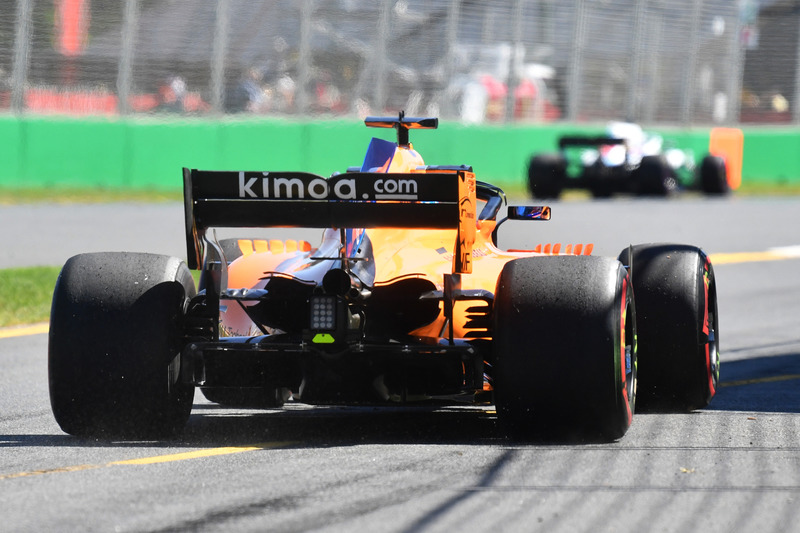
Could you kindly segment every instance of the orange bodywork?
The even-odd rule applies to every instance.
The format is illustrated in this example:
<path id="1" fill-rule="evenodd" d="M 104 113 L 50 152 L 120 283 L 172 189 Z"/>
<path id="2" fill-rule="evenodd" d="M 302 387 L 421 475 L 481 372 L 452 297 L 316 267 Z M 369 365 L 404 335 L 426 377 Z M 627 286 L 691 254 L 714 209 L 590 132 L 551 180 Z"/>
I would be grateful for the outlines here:
<path id="1" fill-rule="evenodd" d="M 482 289 L 495 294 L 499 273 L 508 261 L 522 257 L 541 255 L 590 255 L 592 245 L 540 246 L 533 250 L 503 251 L 493 244 L 492 235 L 498 223 L 495 219 L 475 220 L 480 206 L 476 205 L 473 180 L 470 214 L 461 214 L 461 227 L 454 229 L 419 229 L 377 228 L 365 230 L 372 247 L 375 275 L 374 283 L 376 287 L 401 277 L 414 277 L 423 278 L 433 283 L 438 291 L 443 291 L 444 275 L 460 273 L 461 289 L 466 290 Z M 280 273 L 303 281 L 319 282 L 320 270 L 314 259 L 326 242 L 339 239 L 339 230 L 322 228 L 322 245 L 315 247 L 304 241 L 264 241 L 244 239 L 238 242 L 242 256 L 230 263 L 228 271 L 228 288 L 263 288 L 266 273 Z M 221 312 L 221 327 L 223 334 L 242 336 L 259 334 L 258 327 L 252 323 L 240 305 L 230 305 Z M 379 169 L 388 173 L 425 172 L 421 157 L 409 146 L 397 148 L 394 156 Z M 467 309 L 476 305 L 475 301 L 458 301 L 453 306 L 453 336 L 461 339 L 467 335 Z M 441 303 L 439 316 L 432 322 L 411 332 L 420 340 L 441 338 L 447 326 Z M 468 257 L 453 257 L 457 250 L 462 250 Z M 241 302 L 241 306 L 247 306 L 249 302 Z M 469 221 L 469 227 L 465 227 L 464 221 Z"/>

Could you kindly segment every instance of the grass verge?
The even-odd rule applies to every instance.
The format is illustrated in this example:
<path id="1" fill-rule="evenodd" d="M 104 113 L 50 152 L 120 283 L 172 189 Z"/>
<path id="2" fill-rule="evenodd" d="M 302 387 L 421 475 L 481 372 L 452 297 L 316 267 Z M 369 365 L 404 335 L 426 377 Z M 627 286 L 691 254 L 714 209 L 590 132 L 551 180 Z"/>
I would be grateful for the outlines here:
<path id="1" fill-rule="evenodd" d="M 775 183 L 757 182 L 744 182 L 735 194 L 743 196 L 791 196 L 800 195 L 800 182 Z"/>
<path id="2" fill-rule="evenodd" d="M 0 309 L 0 327 L 4 327 L 49 321 L 50 308 L 53 291 L 61 267 L 30 267 L 24 268 L 0 269 L 0 298 L 2 302 Z"/>
<path id="3" fill-rule="evenodd" d="M 0 269 L 0 298 L 2 302 L 0 309 L 0 328 L 5 327 L 34 324 L 49 321 L 52 296 L 61 267 L 29 267 L 23 268 Z M 199 271 L 191 271 L 197 285 L 200 275 Z"/>

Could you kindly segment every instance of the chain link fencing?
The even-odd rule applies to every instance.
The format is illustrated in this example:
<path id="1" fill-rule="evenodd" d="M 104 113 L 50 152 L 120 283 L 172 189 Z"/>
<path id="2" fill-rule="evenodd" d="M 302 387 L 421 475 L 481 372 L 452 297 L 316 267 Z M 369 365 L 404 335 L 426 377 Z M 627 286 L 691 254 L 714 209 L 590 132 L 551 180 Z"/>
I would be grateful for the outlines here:
<path id="1" fill-rule="evenodd" d="M 529 123 L 625 120 L 651 124 L 702 125 L 760 123 L 800 124 L 800 1 L 736 0 L 337 0 L 0 0 L 0 109 L 10 113 L 58 113 L 85 115 L 131 115 L 164 113 L 210 116 L 234 114 L 309 117 L 362 117 L 368 114 L 434 115 L 463 123 Z"/>

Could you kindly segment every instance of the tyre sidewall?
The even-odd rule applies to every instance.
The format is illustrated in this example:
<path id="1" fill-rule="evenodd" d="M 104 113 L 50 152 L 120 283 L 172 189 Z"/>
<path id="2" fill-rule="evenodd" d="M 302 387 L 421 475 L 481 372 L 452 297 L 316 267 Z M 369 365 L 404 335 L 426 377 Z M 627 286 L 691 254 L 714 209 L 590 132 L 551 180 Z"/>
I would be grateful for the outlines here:
<path id="1" fill-rule="evenodd" d="M 628 394 L 621 337 L 623 301 L 632 306 L 632 296 L 624 294 L 628 286 L 627 276 L 621 264 L 614 259 L 597 257 L 556 256 L 519 259 L 508 263 L 499 278 L 493 315 L 494 341 L 495 398 L 500 419 L 512 435 L 550 435 L 584 438 L 599 434 L 606 440 L 620 438 L 630 426 L 635 398 L 635 388 Z"/>
<path id="2" fill-rule="evenodd" d="M 194 387 L 179 382 L 179 355 L 182 345 L 182 325 L 186 302 L 194 293 L 194 283 L 185 264 L 178 259 L 150 254 L 116 253 L 98 253 L 75 256 L 66 263 L 57 281 L 52 304 L 49 344 L 49 375 L 51 403 L 56 419 L 67 433 L 114 436 L 131 433 L 139 435 L 168 432 L 183 424 L 191 408 Z"/>
<path id="3" fill-rule="evenodd" d="M 700 188 L 705 194 L 714 195 L 721 195 L 730 192 L 730 187 L 727 178 L 727 171 L 724 158 L 717 156 L 708 155 L 702 159 L 699 171 L 699 180 Z"/>
<path id="4" fill-rule="evenodd" d="M 639 166 L 634 172 L 635 189 L 638 194 L 652 196 L 667 196 L 676 190 L 677 186 L 677 182 L 670 167 L 662 156 L 644 156 Z"/>
<path id="5" fill-rule="evenodd" d="M 541 154 L 533 156 L 529 162 L 528 171 L 528 185 L 530 194 L 534 197 L 539 198 L 558 198 L 561 194 L 566 184 L 566 172 L 567 162 L 563 155 L 555 153 L 553 154 Z"/>
<path id="6" fill-rule="evenodd" d="M 671 244 L 647 244 L 633 246 L 632 281 L 635 293 L 639 347 L 639 406 L 648 410 L 688 411 L 706 406 L 714 395 L 718 378 L 718 317 L 716 307 L 716 285 L 712 266 L 706 254 L 694 246 Z M 715 321 L 714 333 L 716 341 L 713 346 L 708 342 L 707 311 L 711 311 Z M 630 264 L 628 250 L 624 250 L 620 256 L 621 263 Z"/>

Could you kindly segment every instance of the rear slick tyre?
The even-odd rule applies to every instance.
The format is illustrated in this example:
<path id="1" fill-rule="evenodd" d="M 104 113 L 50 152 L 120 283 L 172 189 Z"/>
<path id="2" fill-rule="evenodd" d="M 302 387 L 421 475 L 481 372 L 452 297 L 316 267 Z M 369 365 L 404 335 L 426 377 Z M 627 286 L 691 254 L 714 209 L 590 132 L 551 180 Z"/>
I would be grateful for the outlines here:
<path id="1" fill-rule="evenodd" d="M 644 156 L 641 161 L 639 167 L 634 171 L 633 175 L 636 189 L 639 195 L 648 196 L 665 197 L 671 194 L 677 190 L 677 182 L 670 167 L 662 156 Z"/>
<path id="2" fill-rule="evenodd" d="M 561 194 L 566 184 L 567 177 L 566 173 L 567 165 L 566 159 L 560 154 L 541 154 L 532 157 L 529 163 L 528 170 L 528 186 L 531 196 L 535 198 L 550 199 L 557 199 Z"/>
<path id="3" fill-rule="evenodd" d="M 702 160 L 699 170 L 698 179 L 701 191 L 708 195 L 724 195 L 731 191 L 728 183 L 726 163 L 723 157 L 708 155 Z"/>
<path id="4" fill-rule="evenodd" d="M 708 256 L 697 247 L 677 244 L 644 244 L 631 247 L 633 255 L 631 261 L 628 248 L 620 254 L 620 262 L 632 267 L 632 281 L 635 292 L 639 346 L 639 409 L 655 411 L 686 412 L 705 407 L 715 394 L 719 376 L 719 330 L 716 287 L 714 271 Z"/>
<path id="5" fill-rule="evenodd" d="M 65 432 L 82 437 L 137 439 L 161 438 L 174 435 L 184 428 L 192 406 L 194 387 L 180 381 L 180 355 L 183 339 L 183 322 L 186 305 L 195 292 L 194 282 L 186 265 L 178 259 L 159 255 L 130 253 L 96 253 L 78 255 L 68 260 L 58 277 L 52 302 L 49 342 L 48 370 L 51 406 L 57 422 Z"/>
<path id="6" fill-rule="evenodd" d="M 516 438 L 537 438 L 565 440 L 613 440 L 621 438 L 630 426 L 636 398 L 636 317 L 633 297 L 627 272 L 619 262 L 610 258 L 587 256 L 553 256 L 517 259 L 506 264 L 498 280 L 493 313 L 494 391 L 499 421 L 509 435 Z"/>

